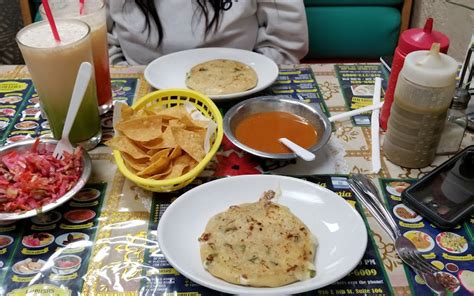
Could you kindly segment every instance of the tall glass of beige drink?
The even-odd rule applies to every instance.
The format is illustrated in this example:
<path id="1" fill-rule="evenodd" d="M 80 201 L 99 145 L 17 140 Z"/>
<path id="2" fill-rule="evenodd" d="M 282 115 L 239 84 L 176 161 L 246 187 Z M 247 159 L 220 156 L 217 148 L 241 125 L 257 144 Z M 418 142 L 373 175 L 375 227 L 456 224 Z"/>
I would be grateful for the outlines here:
<path id="1" fill-rule="evenodd" d="M 56 19 L 74 18 L 85 22 L 90 26 L 91 30 L 93 57 L 95 69 L 95 74 L 97 86 L 97 95 L 100 115 L 106 113 L 112 106 L 112 96 L 110 76 L 107 35 L 106 16 L 106 8 L 103 0 L 87 0 L 85 2 L 82 15 L 80 11 L 80 0 L 51 0 L 49 1 L 53 16 Z M 39 9 L 42 18 L 46 21 L 46 17 L 42 4 Z"/>
<path id="2" fill-rule="evenodd" d="M 41 106 L 49 122 L 53 135 L 58 140 L 61 136 L 63 128 L 78 70 L 81 63 L 86 62 L 93 63 L 90 33 L 90 28 L 86 23 L 76 20 L 58 20 L 56 23 L 61 41 L 55 41 L 48 22 L 44 21 L 31 24 L 19 31 L 16 37 L 17 42 L 32 78 L 35 87 L 40 99 Z M 97 102 L 95 78 L 92 77 L 73 125 L 70 135 L 71 142 L 81 145 L 86 149 L 91 149 L 99 143 L 101 138 L 100 119 Z"/>

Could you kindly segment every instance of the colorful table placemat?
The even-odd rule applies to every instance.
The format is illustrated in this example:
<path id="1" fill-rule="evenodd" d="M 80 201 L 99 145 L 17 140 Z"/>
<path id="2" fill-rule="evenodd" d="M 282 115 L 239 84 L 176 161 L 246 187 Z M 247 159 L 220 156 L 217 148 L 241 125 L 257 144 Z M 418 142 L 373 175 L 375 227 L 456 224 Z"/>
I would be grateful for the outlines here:
<path id="1" fill-rule="evenodd" d="M 279 74 L 277 79 L 271 87 L 266 91 L 270 94 L 275 95 L 285 95 L 290 96 L 295 99 L 301 100 L 307 103 L 319 106 L 328 116 L 329 113 L 318 85 L 314 73 L 310 67 L 297 67 L 286 69 L 284 68 L 279 70 Z"/>
<path id="2" fill-rule="evenodd" d="M 336 74 L 339 81 L 340 87 L 348 110 L 352 110 L 367 106 L 372 104 L 372 99 L 374 90 L 375 78 L 380 76 L 382 79 L 382 89 L 381 100 L 383 100 L 384 94 L 387 87 L 387 76 L 385 71 L 381 65 L 354 65 L 335 65 Z M 370 112 L 351 117 L 353 124 L 357 126 L 370 126 Z"/>
<path id="3" fill-rule="evenodd" d="M 29 104 L 34 105 L 37 101 L 37 99 L 32 97 L 33 87 L 31 80 L 25 79 L 20 79 L 16 80 L 0 80 L 0 130 L 2 134 L 0 138 L 0 144 L 3 144 L 6 140 L 7 135 L 9 135 L 17 122 L 22 118 L 34 116 L 33 115 L 28 112 L 34 112 L 34 109 L 26 110 L 25 105 Z M 22 128 L 22 125 L 17 127 Z"/>
<path id="4" fill-rule="evenodd" d="M 270 87 L 265 90 L 247 97 L 245 98 L 251 98 L 261 96 L 275 95 L 280 96 L 284 96 L 303 101 L 307 103 L 312 104 L 323 111 L 329 117 L 329 113 L 311 67 L 307 66 L 295 66 L 297 67 L 284 68 L 280 68 L 278 76 L 275 82 Z M 237 102 L 232 100 L 227 102 L 221 101 L 216 102 L 223 115 L 231 107 Z"/>
<path id="5" fill-rule="evenodd" d="M 433 265 L 440 270 L 440 275 L 448 281 L 453 283 L 457 288 L 450 291 L 456 295 L 471 295 L 474 291 L 474 219 L 471 219 L 449 231 L 444 231 L 438 228 L 412 210 L 401 202 L 401 191 L 416 181 L 415 180 L 385 179 L 380 179 L 381 188 L 385 198 L 386 204 L 399 227 L 403 235 L 411 240 L 426 259 Z M 431 292 L 422 279 L 411 269 L 405 266 L 405 270 L 410 286 L 413 295 L 426 295 Z"/>
<path id="6" fill-rule="evenodd" d="M 387 278 L 384 267 L 372 237 L 369 237 L 367 248 L 363 258 L 357 267 L 347 276 L 331 285 L 312 292 L 305 293 L 305 295 L 386 295 L 394 294 Z M 142 276 L 147 277 L 144 294 L 147 292 L 162 293 L 173 293 L 189 295 L 219 295 L 222 294 L 208 289 L 192 282 L 177 272 L 164 258 L 159 250 L 155 249 L 147 249 L 145 252 L 144 264 L 154 268 L 155 272 L 143 272 Z M 199 184 L 213 180 L 212 178 L 199 178 L 195 181 L 196 185 L 191 185 L 177 192 L 155 194 L 153 200 L 151 217 L 149 225 L 148 239 L 152 241 L 156 241 L 156 231 L 160 218 L 168 206 L 178 197 L 186 191 Z M 345 199 L 361 213 L 361 211 L 355 200 L 347 182 L 347 177 L 336 175 L 332 176 L 328 175 L 318 175 L 316 176 L 306 176 L 301 178 L 329 189 Z M 367 225 L 364 215 L 363 216 L 366 224 Z"/>
<path id="7" fill-rule="evenodd" d="M 311 100 L 311 102 L 316 103 L 320 103 L 322 100 L 322 96 L 318 86 L 313 72 L 310 67 L 299 67 L 295 68 L 285 69 L 280 69 L 277 79 L 268 91 L 276 95 L 281 94 L 285 94 L 293 96 L 294 98 L 298 99 L 297 93 L 299 94 L 305 99 Z"/>
<path id="8" fill-rule="evenodd" d="M 7 295 L 25 295 L 27 291 L 34 291 L 40 295 L 63 295 L 66 291 L 62 287 L 66 286 L 71 291 L 81 291 L 83 283 L 82 277 L 86 274 L 90 255 L 98 227 L 100 212 L 106 188 L 105 182 L 95 184 L 88 184 L 75 196 L 67 203 L 42 215 L 0 226 L 0 280 L 1 286 L 0 295 L 13 292 Z"/>
<path id="9" fill-rule="evenodd" d="M 0 144 L 6 144 L 29 138 L 42 137 L 53 137 L 48 123 L 41 111 L 38 94 L 36 92 L 31 80 L 25 79 L 20 80 L 0 80 L 0 129 L 2 133 L 0 140 Z M 138 78 L 113 78 L 112 83 L 113 101 L 123 101 L 131 105 L 135 96 Z M 103 142 L 109 139 L 113 136 L 112 121 L 112 112 L 103 115 L 101 119 L 103 136 Z"/>

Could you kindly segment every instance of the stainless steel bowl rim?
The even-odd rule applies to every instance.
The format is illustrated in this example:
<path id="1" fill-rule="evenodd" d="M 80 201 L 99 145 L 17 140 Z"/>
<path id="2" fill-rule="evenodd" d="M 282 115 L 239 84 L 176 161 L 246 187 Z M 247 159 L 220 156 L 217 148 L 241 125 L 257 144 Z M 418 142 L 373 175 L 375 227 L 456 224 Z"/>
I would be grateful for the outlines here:
<path id="1" fill-rule="evenodd" d="M 91 174 L 92 168 L 92 164 L 91 159 L 87 151 L 83 150 L 83 155 L 82 160 L 83 170 L 81 175 L 79 179 L 73 187 L 64 195 L 55 201 L 44 206 L 38 209 L 34 209 L 29 211 L 18 213 L 0 213 L 0 221 L 10 221 L 28 218 L 35 216 L 40 213 L 44 213 L 57 207 L 68 201 L 70 199 L 84 187 L 88 180 Z M 35 139 L 25 140 L 16 142 L 0 147 L 0 155 L 3 155 L 7 151 L 19 148 L 19 147 L 30 146 L 37 140 Z M 56 144 L 59 142 L 56 139 L 40 138 L 40 144 Z"/>
<path id="2" fill-rule="evenodd" d="M 312 113 L 317 114 L 323 123 L 324 127 L 324 133 L 323 135 L 316 144 L 308 148 L 309 151 L 315 153 L 325 146 L 331 137 L 332 129 L 331 124 L 328 118 L 321 110 L 314 107 L 310 104 L 285 96 L 261 96 L 259 97 L 251 98 L 238 103 L 229 109 L 224 116 L 223 123 L 224 132 L 228 139 L 235 145 L 241 149 L 257 156 L 273 159 L 293 159 L 298 157 L 295 153 L 269 153 L 257 150 L 243 144 L 234 136 L 230 126 L 231 120 L 243 107 L 256 101 L 279 101 L 299 105 L 310 110 Z"/>

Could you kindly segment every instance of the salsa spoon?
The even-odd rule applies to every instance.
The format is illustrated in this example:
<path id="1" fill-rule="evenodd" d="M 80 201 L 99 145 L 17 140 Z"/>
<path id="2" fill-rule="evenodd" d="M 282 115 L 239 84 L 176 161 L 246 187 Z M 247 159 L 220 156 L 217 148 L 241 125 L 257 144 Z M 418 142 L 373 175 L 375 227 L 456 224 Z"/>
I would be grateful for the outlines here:
<path id="1" fill-rule="evenodd" d="M 279 142 L 280 142 L 295 153 L 296 155 L 306 161 L 313 161 L 315 158 L 315 154 L 298 145 L 292 141 L 287 138 L 279 138 Z"/>

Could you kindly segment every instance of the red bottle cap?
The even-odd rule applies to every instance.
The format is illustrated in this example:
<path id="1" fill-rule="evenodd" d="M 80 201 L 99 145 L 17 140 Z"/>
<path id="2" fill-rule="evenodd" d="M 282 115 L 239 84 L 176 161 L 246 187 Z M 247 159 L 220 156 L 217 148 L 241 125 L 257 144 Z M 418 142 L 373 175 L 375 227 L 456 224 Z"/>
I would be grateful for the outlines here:
<path id="1" fill-rule="evenodd" d="M 449 45 L 449 38 L 441 32 L 435 31 L 432 30 L 433 26 L 433 18 L 428 18 L 425 23 L 424 28 L 416 28 L 405 30 L 401 35 L 399 41 L 398 47 L 401 53 L 405 55 L 413 51 L 422 50 L 429 50 L 434 42 L 440 43 L 440 52 L 447 53 Z"/>

